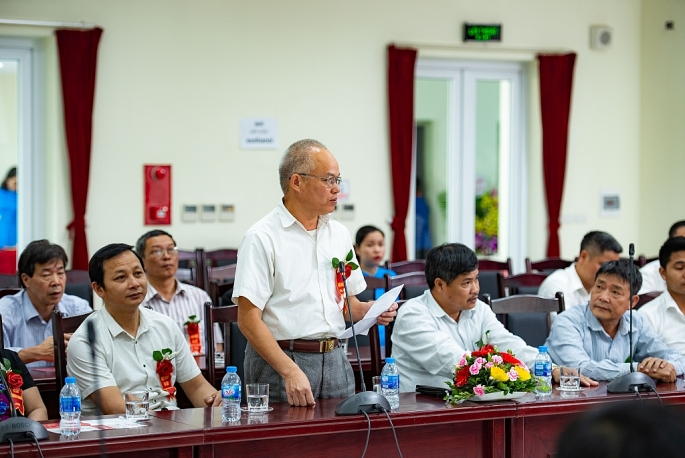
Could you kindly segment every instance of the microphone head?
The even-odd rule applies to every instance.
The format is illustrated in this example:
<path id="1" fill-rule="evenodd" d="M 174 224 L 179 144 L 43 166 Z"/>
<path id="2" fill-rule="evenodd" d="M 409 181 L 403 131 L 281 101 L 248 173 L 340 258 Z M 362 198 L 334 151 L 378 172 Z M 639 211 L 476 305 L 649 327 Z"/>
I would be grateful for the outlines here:
<path id="1" fill-rule="evenodd" d="M 635 251 L 633 242 L 632 244 L 631 242 L 629 245 L 629 256 L 634 256 Z"/>
<path id="2" fill-rule="evenodd" d="M 94 324 L 92 320 L 88 320 L 86 324 L 87 324 L 87 336 L 88 340 L 91 345 L 92 346 L 95 342 L 95 333 Z"/>

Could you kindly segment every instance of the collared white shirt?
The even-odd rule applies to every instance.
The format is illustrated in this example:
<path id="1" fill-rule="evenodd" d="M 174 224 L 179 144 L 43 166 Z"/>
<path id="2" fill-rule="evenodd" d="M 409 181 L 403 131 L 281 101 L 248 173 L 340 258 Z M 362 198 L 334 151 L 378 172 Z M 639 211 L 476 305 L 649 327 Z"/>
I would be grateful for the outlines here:
<path id="1" fill-rule="evenodd" d="M 232 300 L 236 303 L 241 295 L 263 311 L 262 319 L 276 340 L 301 339 L 315 339 L 337 336 L 345 327 L 342 311 L 343 302 L 336 286 L 336 271 L 332 264 L 333 257 L 343 261 L 351 249 L 354 263 L 358 264 L 353 250 L 350 234 L 345 226 L 325 216 L 319 216 L 317 229 L 313 237 L 282 203 L 248 230 L 240 245 Z M 353 296 L 363 291 L 366 287 L 360 268 L 352 271 L 347 283 L 348 293 Z"/>
<path id="2" fill-rule="evenodd" d="M 667 346 L 685 355 L 685 316 L 667 290 L 658 297 L 641 307 L 637 313 L 640 314 L 652 329 Z"/>
<path id="3" fill-rule="evenodd" d="M 206 353 L 205 324 L 205 309 L 204 304 L 212 301 L 207 293 L 203 290 L 194 286 L 183 283 L 177 280 L 176 283 L 176 289 L 170 301 L 166 301 L 153 286 L 149 283 L 146 297 L 141 305 L 168 316 L 176 322 L 187 339 L 187 327 L 183 324 L 188 321 L 190 316 L 194 315 L 200 319 L 199 327 L 200 341 L 202 345 L 202 353 Z M 220 326 L 215 323 L 214 333 L 215 337 L 214 339 L 215 343 L 222 343 L 222 335 Z"/>
<path id="4" fill-rule="evenodd" d="M 509 332 L 496 317 L 487 304 L 478 301 L 473 309 L 462 311 L 458 322 L 445 313 L 433 297 L 429 289 L 423 295 L 408 301 L 399 309 L 392 336 L 393 353 L 400 375 L 400 392 L 414 392 L 416 385 L 424 385 L 447 388 L 445 382 L 453 378 L 453 369 L 465 352 L 477 350 L 476 342 L 481 341 L 486 342 L 486 332 L 489 331 L 487 342 L 497 346 L 499 351 L 512 350 L 516 357 L 532 368 L 538 350 L 529 346 L 519 337 Z"/>
<path id="5" fill-rule="evenodd" d="M 39 315 L 26 290 L 22 289 L 19 293 L 0 299 L 0 313 L 3 322 L 4 348 L 17 352 L 23 349 L 37 346 L 47 338 L 53 335 L 51 317 L 47 322 Z M 67 316 L 73 316 L 91 312 L 92 309 L 87 301 L 79 297 L 64 294 L 55 308 Z M 44 367 L 53 367 L 53 362 L 37 361 L 26 364 L 29 369 Z"/>
<path id="6" fill-rule="evenodd" d="M 156 369 L 156 362 L 153 358 L 153 352 L 169 348 L 175 356 L 171 361 L 174 367 L 171 382 L 185 383 L 200 374 L 200 370 L 192 356 L 188 344 L 176 324 L 170 317 L 139 306 L 140 322 L 136 337 L 132 336 L 119 325 L 103 306 L 86 319 L 73 335 L 67 348 L 67 371 L 69 375 L 75 377 L 82 397 L 82 408 L 84 415 L 98 414 L 98 410 L 94 402 L 88 398 L 92 393 L 105 387 L 117 386 L 122 393 L 133 390 L 149 390 L 151 399 L 151 409 L 177 405 L 175 400 L 170 401 L 161 394 L 161 385 Z M 95 328 L 95 362 L 91 356 L 91 349 L 87 336 L 87 321 L 92 321 Z"/>
<path id="7" fill-rule="evenodd" d="M 642 277 L 642 285 L 638 294 L 644 294 L 649 292 L 662 291 L 662 292 L 667 290 L 666 283 L 659 272 L 660 264 L 658 259 L 646 264 L 640 270 Z"/>
<path id="8" fill-rule="evenodd" d="M 564 294 L 565 306 L 567 310 L 573 306 L 587 304 L 590 298 L 590 294 L 585 288 L 575 268 L 576 263 L 564 269 L 560 269 L 555 271 L 546 278 L 541 285 L 538 292 L 540 296 L 553 298 L 559 290 Z M 557 315 L 554 312 L 553 316 Z"/>

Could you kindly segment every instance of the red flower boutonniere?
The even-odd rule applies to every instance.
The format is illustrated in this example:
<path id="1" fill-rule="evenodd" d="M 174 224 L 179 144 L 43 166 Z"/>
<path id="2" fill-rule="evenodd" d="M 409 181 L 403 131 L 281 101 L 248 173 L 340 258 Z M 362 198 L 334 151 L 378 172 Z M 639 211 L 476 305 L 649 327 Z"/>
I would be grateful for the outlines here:
<path id="1" fill-rule="evenodd" d="M 12 401 L 17 411 L 24 415 L 23 391 L 21 387 L 23 384 L 23 378 L 20 370 L 12 368 L 9 359 L 4 358 L 0 364 L 0 368 L 7 381 L 8 387 L 12 397 Z"/>
<path id="2" fill-rule="evenodd" d="M 345 300 L 345 288 L 341 272 L 339 270 L 339 266 L 341 261 L 335 256 L 332 260 L 332 265 L 336 273 L 336 284 L 337 290 L 343 300 L 343 313 L 347 313 L 347 308 Z M 353 256 L 353 250 L 351 249 L 348 253 L 343 262 L 345 274 L 345 278 L 349 278 L 352 271 L 358 269 L 359 267 L 356 263 L 352 262 Z"/>
<path id="3" fill-rule="evenodd" d="M 153 359 L 157 362 L 156 371 L 158 375 L 162 389 L 168 393 L 168 399 L 171 400 L 175 399 L 175 392 L 176 390 L 171 380 L 174 369 L 173 365 L 171 361 L 174 357 L 171 349 L 166 348 L 160 351 L 153 351 Z"/>
<path id="4" fill-rule="evenodd" d="M 200 319 L 196 315 L 192 315 L 188 317 L 188 320 L 184 324 L 187 330 L 191 353 L 195 355 L 198 355 L 202 353 L 202 346 L 200 338 L 199 329 L 199 325 Z"/>

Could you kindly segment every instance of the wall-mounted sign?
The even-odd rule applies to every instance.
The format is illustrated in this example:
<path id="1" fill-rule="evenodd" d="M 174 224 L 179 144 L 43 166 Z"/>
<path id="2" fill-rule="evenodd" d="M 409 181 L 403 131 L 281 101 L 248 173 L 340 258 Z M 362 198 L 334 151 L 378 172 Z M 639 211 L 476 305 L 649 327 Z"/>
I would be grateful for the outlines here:
<path id="1" fill-rule="evenodd" d="M 241 148 L 254 149 L 271 149 L 278 148 L 278 122 L 276 118 L 241 118 Z"/>
<path id="2" fill-rule="evenodd" d="M 502 24 L 484 24 L 464 23 L 463 36 L 463 42 L 501 42 L 502 38 Z"/>

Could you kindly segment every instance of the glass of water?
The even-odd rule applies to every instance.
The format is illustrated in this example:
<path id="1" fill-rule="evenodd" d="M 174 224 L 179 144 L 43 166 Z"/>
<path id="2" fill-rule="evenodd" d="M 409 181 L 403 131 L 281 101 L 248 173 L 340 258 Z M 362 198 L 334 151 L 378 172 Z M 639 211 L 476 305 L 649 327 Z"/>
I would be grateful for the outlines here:
<path id="1" fill-rule="evenodd" d="M 247 404 L 248 412 L 257 413 L 267 412 L 269 405 L 269 384 L 251 383 L 253 384 L 246 384 L 247 400 Z"/>
<path id="2" fill-rule="evenodd" d="M 372 387 L 373 391 L 378 393 L 381 394 L 381 377 L 379 376 L 373 376 L 372 379 Z"/>
<path id="3" fill-rule="evenodd" d="M 580 370 L 578 367 L 560 366 L 560 389 L 567 391 L 576 391 L 580 390 Z"/>
<path id="4" fill-rule="evenodd" d="M 133 421 L 148 420 L 149 398 L 149 392 L 144 390 L 139 391 L 128 391 L 124 393 L 126 408 L 126 418 Z"/>

